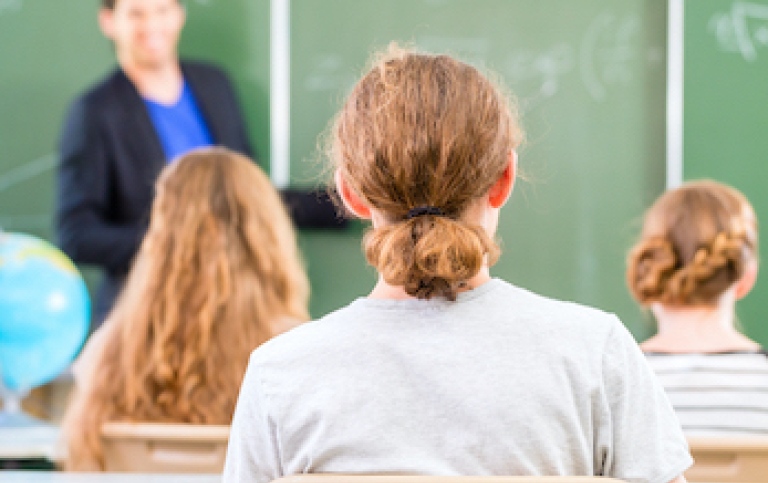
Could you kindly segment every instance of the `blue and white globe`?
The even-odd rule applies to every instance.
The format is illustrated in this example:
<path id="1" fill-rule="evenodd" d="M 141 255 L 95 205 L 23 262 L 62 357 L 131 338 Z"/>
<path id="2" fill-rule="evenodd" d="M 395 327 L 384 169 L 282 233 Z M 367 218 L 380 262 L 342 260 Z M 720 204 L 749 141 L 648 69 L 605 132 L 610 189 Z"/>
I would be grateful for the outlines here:
<path id="1" fill-rule="evenodd" d="M 35 237 L 23 234 L 0 232 L 0 373 L 2 385 L 8 390 L 23 393 L 52 380 L 67 368 L 79 350 L 88 332 L 90 312 L 90 303 L 86 285 L 72 261 L 50 243 Z"/>

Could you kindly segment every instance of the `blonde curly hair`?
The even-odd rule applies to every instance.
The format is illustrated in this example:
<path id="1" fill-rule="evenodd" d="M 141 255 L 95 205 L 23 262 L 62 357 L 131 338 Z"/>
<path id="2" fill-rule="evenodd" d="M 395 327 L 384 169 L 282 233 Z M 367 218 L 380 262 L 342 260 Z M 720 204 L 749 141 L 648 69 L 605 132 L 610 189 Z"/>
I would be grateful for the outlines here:
<path id="1" fill-rule="evenodd" d="M 191 151 L 164 169 L 158 181 L 151 222 L 121 296 L 105 324 L 109 326 L 104 348 L 95 361 L 92 377 L 77 388 L 63 423 L 68 449 L 67 470 L 104 470 L 100 430 L 105 421 L 131 421 L 209 424 L 230 424 L 240 385 L 251 351 L 274 335 L 308 318 L 307 307 L 309 287 L 299 256 L 293 228 L 279 195 L 259 167 L 247 157 L 222 148 Z"/>
<path id="2" fill-rule="evenodd" d="M 646 213 L 641 237 L 629 254 L 627 265 L 627 283 L 634 298 L 643 305 L 658 303 L 675 306 L 690 306 L 713 305 L 725 291 L 743 276 L 749 263 L 757 261 L 757 226 L 754 210 L 744 195 L 732 187 L 710 180 L 703 180 L 687 183 L 662 195 Z"/>

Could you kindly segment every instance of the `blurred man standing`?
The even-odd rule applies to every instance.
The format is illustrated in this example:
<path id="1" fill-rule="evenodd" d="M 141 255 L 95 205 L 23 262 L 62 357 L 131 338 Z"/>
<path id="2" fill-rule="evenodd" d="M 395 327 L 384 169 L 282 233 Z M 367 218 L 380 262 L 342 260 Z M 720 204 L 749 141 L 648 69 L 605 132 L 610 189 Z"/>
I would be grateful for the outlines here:
<path id="1" fill-rule="evenodd" d="M 104 35 L 113 41 L 118 65 L 114 71 L 74 101 L 66 118 L 60 140 L 56 221 L 60 247 L 75 261 L 99 266 L 104 269 L 104 278 L 95 301 L 94 321 L 101 321 L 111 307 L 146 229 L 155 179 L 164 165 L 190 149 L 211 145 L 221 145 L 248 155 L 252 154 L 243 119 L 231 83 L 220 69 L 207 64 L 180 60 L 177 49 L 180 35 L 185 22 L 185 10 L 178 0 L 102 0 L 98 22 Z"/>

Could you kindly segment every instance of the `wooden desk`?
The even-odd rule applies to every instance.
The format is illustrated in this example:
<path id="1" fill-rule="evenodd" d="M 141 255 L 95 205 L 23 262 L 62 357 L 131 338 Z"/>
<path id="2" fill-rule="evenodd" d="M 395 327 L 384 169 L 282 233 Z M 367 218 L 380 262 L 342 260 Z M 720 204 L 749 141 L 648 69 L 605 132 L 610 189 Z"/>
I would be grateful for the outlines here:
<path id="1" fill-rule="evenodd" d="M 761 436 L 747 436 L 743 437 L 720 437 L 716 438 L 688 437 L 690 451 L 696 463 L 685 473 L 689 482 L 703 483 L 709 482 L 752 483 L 768 482 L 768 438 Z"/>
<path id="2" fill-rule="evenodd" d="M 17 471 L 0 472 L 0 480 L 4 483 L 134 483 L 138 482 L 145 483 L 221 483 L 221 476 L 216 474 L 203 475 L 199 474 L 150 474 L 128 473 L 79 473 L 57 472 Z"/>

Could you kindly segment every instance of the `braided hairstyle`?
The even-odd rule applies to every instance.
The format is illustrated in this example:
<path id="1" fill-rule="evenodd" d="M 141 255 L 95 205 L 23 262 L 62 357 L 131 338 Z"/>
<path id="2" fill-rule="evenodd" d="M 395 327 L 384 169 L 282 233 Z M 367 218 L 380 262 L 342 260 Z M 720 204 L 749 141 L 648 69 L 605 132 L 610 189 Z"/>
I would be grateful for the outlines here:
<path id="1" fill-rule="evenodd" d="M 661 196 L 646 213 L 641 237 L 628 256 L 627 282 L 634 298 L 644 306 L 658 302 L 666 305 L 681 306 L 714 305 L 722 294 L 744 275 L 748 264 L 757 260 L 757 226 L 753 209 L 743 194 L 733 188 L 714 181 L 705 180 L 688 183 Z"/>
<path id="2" fill-rule="evenodd" d="M 363 241 L 366 258 L 389 284 L 403 287 L 409 295 L 424 299 L 443 297 L 454 300 L 458 291 L 479 272 L 486 260 L 491 264 L 498 258 L 499 248 L 482 227 L 465 221 L 461 218 L 473 202 L 485 195 L 507 168 L 510 152 L 521 142 L 522 134 L 516 114 L 507 96 L 475 68 L 444 55 L 432 55 L 408 51 L 392 45 L 353 89 L 336 120 L 329 137 L 328 154 L 339 174 L 355 194 L 385 217 L 386 223 L 369 231 Z M 420 209 L 419 217 L 408 214 Z"/>

